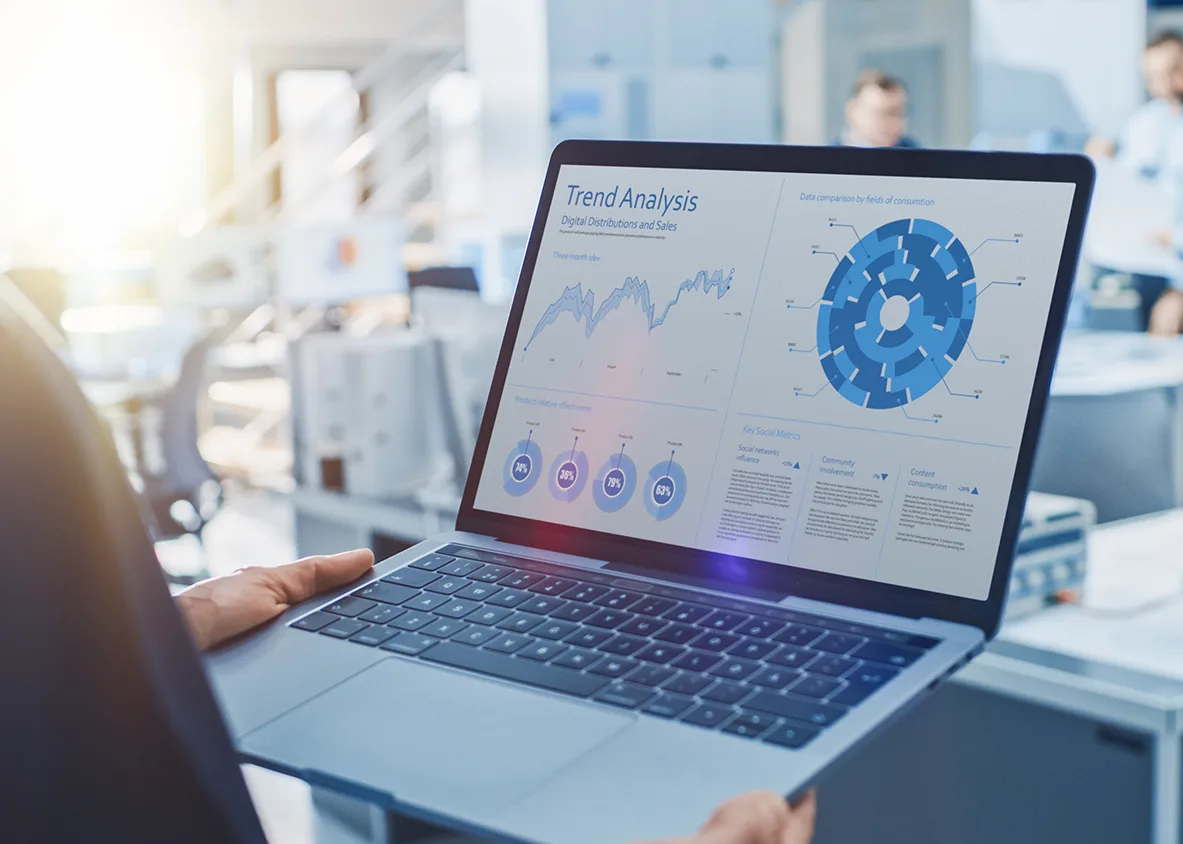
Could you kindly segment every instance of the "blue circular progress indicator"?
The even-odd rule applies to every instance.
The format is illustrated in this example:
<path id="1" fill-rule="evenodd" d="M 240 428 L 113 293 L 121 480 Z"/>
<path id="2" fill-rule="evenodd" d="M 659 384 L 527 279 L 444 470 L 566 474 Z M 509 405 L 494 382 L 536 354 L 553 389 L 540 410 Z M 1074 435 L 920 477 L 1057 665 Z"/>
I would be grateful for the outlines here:
<path id="1" fill-rule="evenodd" d="M 966 347 L 973 322 L 976 298 L 975 272 L 969 254 L 960 240 L 947 229 L 933 221 L 907 218 L 882 225 L 857 242 L 833 272 L 819 306 L 817 351 L 828 382 L 843 398 L 864 408 L 881 409 L 903 407 L 940 384 Z"/>
<path id="2" fill-rule="evenodd" d="M 588 471 L 588 461 L 584 452 L 572 448 L 564 451 L 553 462 L 549 473 L 548 484 L 551 494 L 558 500 L 565 502 L 572 502 L 580 495 L 587 483 Z"/>
<path id="3" fill-rule="evenodd" d="M 679 464 L 670 457 L 653 467 L 648 474 L 645 484 L 644 505 L 651 516 L 660 521 L 667 519 L 676 514 L 685 499 L 687 484 L 685 472 Z"/>
<path id="4" fill-rule="evenodd" d="M 637 471 L 634 461 L 622 452 L 610 457 L 600 468 L 593 483 L 592 491 L 594 500 L 599 509 L 605 512 L 616 512 L 625 506 L 631 499 L 637 487 Z"/>
<path id="5" fill-rule="evenodd" d="M 543 459 L 539 445 L 530 438 L 520 441 L 510 453 L 503 468 L 503 486 L 506 492 L 514 496 L 524 495 L 535 486 L 540 476 Z"/>

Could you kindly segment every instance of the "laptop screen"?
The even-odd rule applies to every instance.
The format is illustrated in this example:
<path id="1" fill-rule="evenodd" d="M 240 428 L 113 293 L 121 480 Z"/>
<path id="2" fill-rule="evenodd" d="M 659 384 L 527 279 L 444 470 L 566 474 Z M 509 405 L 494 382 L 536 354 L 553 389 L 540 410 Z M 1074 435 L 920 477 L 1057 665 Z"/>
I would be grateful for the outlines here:
<path id="1" fill-rule="evenodd" d="M 1074 184 L 852 175 L 562 166 L 549 210 L 475 500 L 479 510 L 975 599 L 988 597 L 1075 190 Z"/>

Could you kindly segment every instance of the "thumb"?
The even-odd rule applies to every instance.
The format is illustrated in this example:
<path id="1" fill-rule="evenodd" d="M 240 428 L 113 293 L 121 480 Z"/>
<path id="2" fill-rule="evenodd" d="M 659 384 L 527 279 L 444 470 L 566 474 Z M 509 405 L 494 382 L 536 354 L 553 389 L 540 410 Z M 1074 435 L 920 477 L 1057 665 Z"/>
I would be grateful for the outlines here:
<path id="1" fill-rule="evenodd" d="M 286 604 L 297 604 L 321 593 L 349 583 L 361 577 L 371 569 L 374 563 L 374 555 L 370 549 L 357 549 L 332 555 L 310 557 L 270 570 L 279 583 L 284 593 Z"/>

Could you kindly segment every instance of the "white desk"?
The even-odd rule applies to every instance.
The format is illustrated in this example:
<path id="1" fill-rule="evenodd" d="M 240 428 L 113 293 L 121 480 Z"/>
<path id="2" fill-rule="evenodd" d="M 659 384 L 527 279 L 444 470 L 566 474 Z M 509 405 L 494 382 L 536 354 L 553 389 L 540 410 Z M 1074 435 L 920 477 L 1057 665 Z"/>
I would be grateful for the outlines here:
<path id="1" fill-rule="evenodd" d="M 1181 840 L 1183 693 L 1183 510 L 1099 527 L 1090 540 L 1090 571 L 1082 605 L 1058 607 L 1008 625 L 986 651 L 935 694 L 853 756 L 823 784 L 817 844 L 957 842 L 964 844 L 1056 844 L 1060 842 L 1144 842 L 1176 844 Z"/>

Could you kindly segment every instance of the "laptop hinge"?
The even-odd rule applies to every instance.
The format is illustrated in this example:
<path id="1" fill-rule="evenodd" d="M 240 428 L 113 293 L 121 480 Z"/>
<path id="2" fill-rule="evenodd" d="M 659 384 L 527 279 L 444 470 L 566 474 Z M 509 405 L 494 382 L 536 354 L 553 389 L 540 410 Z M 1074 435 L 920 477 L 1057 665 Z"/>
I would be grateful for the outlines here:
<path id="1" fill-rule="evenodd" d="M 624 563 L 608 563 L 600 571 L 641 577 L 719 592 L 776 603 L 790 597 L 789 593 L 748 584 L 672 572 Z"/>

